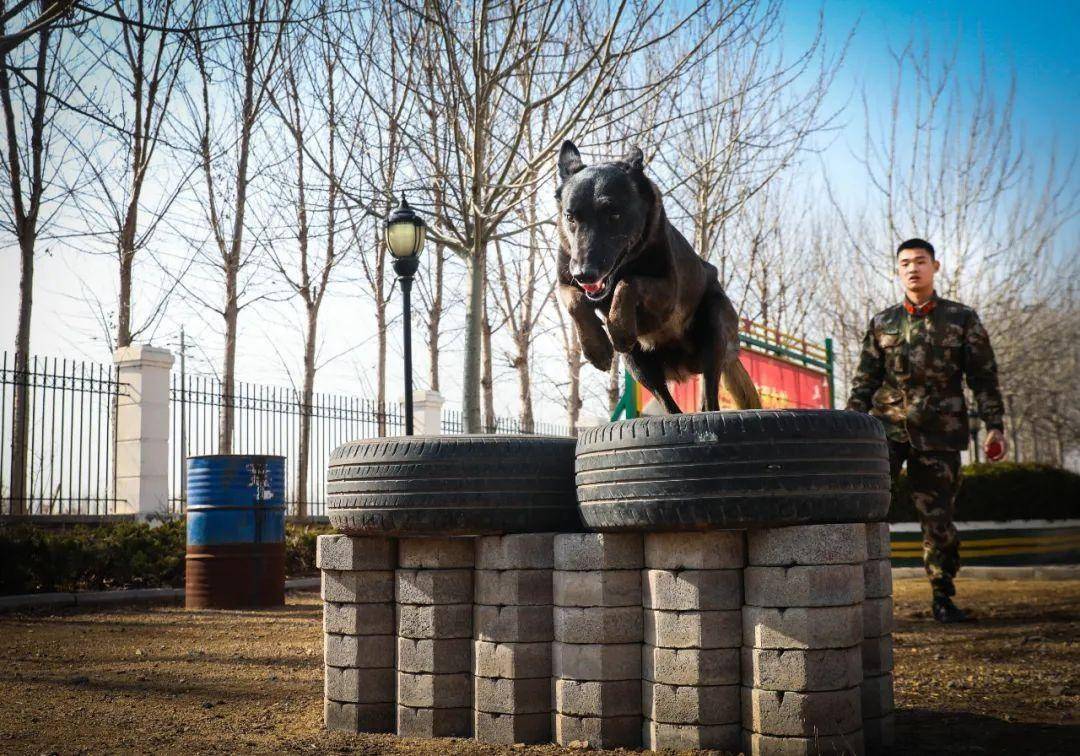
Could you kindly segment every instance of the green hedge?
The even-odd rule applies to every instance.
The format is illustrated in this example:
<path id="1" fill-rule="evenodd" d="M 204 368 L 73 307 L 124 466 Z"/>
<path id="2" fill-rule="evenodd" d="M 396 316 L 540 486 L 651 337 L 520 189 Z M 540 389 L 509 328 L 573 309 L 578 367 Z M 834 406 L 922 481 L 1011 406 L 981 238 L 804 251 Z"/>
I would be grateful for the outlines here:
<path id="1" fill-rule="evenodd" d="M 993 520 L 1062 519 L 1080 518 L 1080 475 L 1064 469 L 1040 464 L 1003 462 L 991 464 L 985 463 L 965 466 L 956 504 L 956 519 L 972 521 Z M 893 502 L 889 516 L 890 522 L 904 522 L 917 521 L 918 515 L 910 500 L 910 489 L 906 474 L 901 474 L 893 489 Z"/>
<path id="2" fill-rule="evenodd" d="M 0 525 L 0 594 L 152 587 L 179 587 L 183 586 L 186 539 L 184 520 L 179 519 L 153 525 L 131 522 L 94 526 L 78 526 L 67 529 L 55 529 L 26 524 Z M 312 573 L 315 569 L 315 538 L 331 530 L 324 526 L 299 526 L 289 524 L 286 531 L 286 570 L 289 575 Z"/>

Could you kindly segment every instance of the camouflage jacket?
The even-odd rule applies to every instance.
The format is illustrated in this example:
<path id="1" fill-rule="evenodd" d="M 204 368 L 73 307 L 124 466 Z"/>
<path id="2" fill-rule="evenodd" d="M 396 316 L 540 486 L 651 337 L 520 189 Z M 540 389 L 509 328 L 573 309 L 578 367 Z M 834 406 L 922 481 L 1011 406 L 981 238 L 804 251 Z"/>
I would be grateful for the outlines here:
<path id="1" fill-rule="evenodd" d="M 847 408 L 870 413 L 883 422 L 889 440 L 908 441 L 916 448 L 923 450 L 961 450 L 967 448 L 969 429 L 967 408 L 962 385 L 962 375 L 966 375 L 979 415 L 988 429 L 1003 429 L 1003 404 L 998 384 L 996 363 L 988 334 L 974 310 L 964 305 L 934 296 L 934 307 L 925 315 L 912 314 L 902 303 L 889 308 L 873 316 L 864 340 L 856 374 L 853 381 Z"/>

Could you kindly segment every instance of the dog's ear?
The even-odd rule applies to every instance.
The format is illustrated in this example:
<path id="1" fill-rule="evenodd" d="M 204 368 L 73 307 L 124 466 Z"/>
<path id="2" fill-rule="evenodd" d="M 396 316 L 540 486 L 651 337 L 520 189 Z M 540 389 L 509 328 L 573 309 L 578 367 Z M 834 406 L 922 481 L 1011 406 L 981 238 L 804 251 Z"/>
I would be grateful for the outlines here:
<path id="1" fill-rule="evenodd" d="M 637 146 L 633 146 L 623 158 L 623 162 L 627 164 L 631 170 L 639 171 L 643 171 L 644 163 L 644 156 L 642 150 Z"/>
<path id="2" fill-rule="evenodd" d="M 560 179 L 564 181 L 571 176 L 585 168 L 577 148 L 571 141 L 567 140 L 563 142 L 559 153 L 558 164 Z"/>

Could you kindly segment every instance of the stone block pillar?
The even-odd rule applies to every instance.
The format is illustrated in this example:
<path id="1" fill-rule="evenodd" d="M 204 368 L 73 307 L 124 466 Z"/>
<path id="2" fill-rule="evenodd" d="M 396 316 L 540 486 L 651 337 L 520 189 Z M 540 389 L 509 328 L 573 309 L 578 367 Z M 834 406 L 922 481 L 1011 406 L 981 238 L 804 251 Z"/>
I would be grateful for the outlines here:
<path id="1" fill-rule="evenodd" d="M 748 564 L 744 574 L 745 604 L 743 611 L 742 721 L 746 754 L 783 754 L 864 753 L 861 706 L 864 578 L 863 571 L 867 553 L 865 524 L 834 524 L 748 530 Z"/>
<path id="2" fill-rule="evenodd" d="M 118 369 L 118 380 L 121 386 L 117 402 L 115 463 L 117 507 L 117 514 L 135 514 L 141 519 L 168 511 L 169 497 L 168 482 L 169 442 L 169 375 L 174 360 L 170 351 L 146 345 L 121 347 L 114 351 L 114 362 Z"/>
<path id="3" fill-rule="evenodd" d="M 413 404 L 414 434 L 419 435 L 442 435 L 442 410 L 445 400 L 439 392 L 424 390 L 413 390 Z"/>
<path id="4" fill-rule="evenodd" d="M 597 748 L 636 747 L 641 743 L 642 721 L 641 645 L 643 637 L 641 570 L 643 563 L 643 538 L 641 534 L 586 533 L 554 536 L 554 643 L 552 647 L 554 720 L 554 738 L 560 746 L 582 740 Z"/>
<path id="5" fill-rule="evenodd" d="M 871 523 L 866 525 L 868 558 L 864 566 L 865 601 L 864 606 L 864 639 L 862 645 L 862 659 L 864 679 L 862 685 L 863 726 L 867 749 L 872 752 L 892 746 L 894 738 L 893 657 L 893 610 L 889 523 Z"/>
<path id="6" fill-rule="evenodd" d="M 712 749 L 739 752 L 741 739 L 740 708 L 740 665 L 742 588 L 745 548 L 743 531 L 714 531 L 706 533 L 678 533 L 646 534 L 644 543 L 646 568 L 643 572 L 643 599 L 645 630 L 642 675 L 644 715 L 643 745 L 650 750 Z"/>
<path id="7" fill-rule="evenodd" d="M 474 680 L 474 735 L 481 742 L 505 744 L 549 742 L 551 738 L 551 675 L 553 534 L 512 534 L 477 538 L 476 552 L 473 668 Z"/>
<path id="8" fill-rule="evenodd" d="M 406 737 L 468 737 L 472 732 L 472 665 L 471 660 L 474 540 L 470 538 L 404 538 L 399 541 L 398 566 L 396 576 L 398 619 L 397 734 Z"/>
<path id="9" fill-rule="evenodd" d="M 317 565 L 322 572 L 322 596 L 324 603 L 324 644 L 325 678 L 324 721 L 327 729 L 351 732 L 393 732 L 395 711 L 394 567 L 396 560 L 396 544 L 394 539 L 325 534 L 317 539 Z"/>

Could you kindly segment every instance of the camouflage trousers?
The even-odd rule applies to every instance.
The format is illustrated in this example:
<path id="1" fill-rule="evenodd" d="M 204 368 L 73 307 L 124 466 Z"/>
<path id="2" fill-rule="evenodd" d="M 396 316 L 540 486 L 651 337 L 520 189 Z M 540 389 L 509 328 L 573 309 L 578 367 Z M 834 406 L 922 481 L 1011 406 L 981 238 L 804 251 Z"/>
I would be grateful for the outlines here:
<path id="1" fill-rule="evenodd" d="M 955 593 L 953 580 L 960 568 L 959 537 L 953 521 L 956 494 L 960 484 L 960 453 L 956 451 L 923 451 L 913 448 L 909 443 L 890 441 L 890 467 L 893 480 L 899 475 L 902 466 L 906 461 L 912 502 L 919 514 L 923 540 L 923 562 L 934 592 L 950 596 Z"/>

